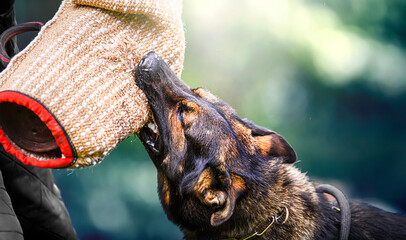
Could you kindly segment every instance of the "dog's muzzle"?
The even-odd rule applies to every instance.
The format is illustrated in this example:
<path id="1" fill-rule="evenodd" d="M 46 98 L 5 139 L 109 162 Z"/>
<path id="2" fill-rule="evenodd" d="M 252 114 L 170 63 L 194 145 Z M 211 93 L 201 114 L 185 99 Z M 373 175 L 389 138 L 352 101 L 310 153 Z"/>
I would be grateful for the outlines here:
<path id="1" fill-rule="evenodd" d="M 153 158 L 162 153 L 165 147 L 163 143 L 163 138 L 168 135 L 169 130 L 164 127 L 168 125 L 169 112 L 177 100 L 187 97 L 191 90 L 171 69 L 167 63 L 159 56 L 154 52 L 148 52 L 140 61 L 136 69 L 135 78 L 137 86 L 143 91 L 146 96 L 153 115 L 154 120 L 142 128 L 138 135 L 152 158 Z"/>
<path id="2" fill-rule="evenodd" d="M 150 52 L 141 59 L 137 67 L 136 74 L 135 74 L 137 86 L 141 88 L 147 97 L 152 95 L 154 96 L 154 100 L 150 96 L 149 101 L 149 103 L 156 118 L 158 117 L 156 112 L 157 104 L 158 104 L 162 107 L 163 103 L 158 103 L 155 98 L 158 96 L 159 89 L 157 81 L 154 82 L 154 77 L 157 77 L 157 72 L 161 70 L 160 68 L 160 64 L 165 64 L 161 58 L 157 56 L 155 52 Z M 140 129 L 139 134 L 137 134 L 140 139 L 148 152 L 152 156 L 159 155 L 160 151 L 161 144 L 160 143 L 159 128 L 154 119 Z"/>

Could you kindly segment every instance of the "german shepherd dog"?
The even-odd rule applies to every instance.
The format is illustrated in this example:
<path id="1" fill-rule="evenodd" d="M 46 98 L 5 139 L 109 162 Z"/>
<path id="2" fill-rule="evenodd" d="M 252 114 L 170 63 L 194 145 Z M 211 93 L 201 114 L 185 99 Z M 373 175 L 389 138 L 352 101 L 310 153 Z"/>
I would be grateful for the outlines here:
<path id="1" fill-rule="evenodd" d="M 141 129 L 138 135 L 157 169 L 159 198 L 169 219 L 180 227 L 187 239 L 339 239 L 340 225 L 340 213 L 333 202 L 329 201 L 324 194 L 316 191 L 315 185 L 292 164 L 296 161 L 296 153 L 284 138 L 275 132 L 255 125 L 249 121 L 238 117 L 233 109 L 203 88 L 191 89 L 177 77 L 160 57 L 151 51 L 140 61 L 135 74 L 137 84 L 147 96 L 154 120 Z M 351 222 L 348 239 L 406 239 L 406 218 L 392 213 L 388 213 L 365 204 L 351 203 Z"/>

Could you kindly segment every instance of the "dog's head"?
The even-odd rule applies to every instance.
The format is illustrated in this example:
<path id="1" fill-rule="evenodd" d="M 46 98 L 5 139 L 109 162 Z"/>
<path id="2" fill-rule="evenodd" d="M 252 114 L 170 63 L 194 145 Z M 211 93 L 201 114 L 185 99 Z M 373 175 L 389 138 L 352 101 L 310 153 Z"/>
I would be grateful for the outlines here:
<path id="1" fill-rule="evenodd" d="M 146 95 L 153 114 L 154 122 L 147 125 L 138 134 L 158 170 L 160 198 L 163 206 L 170 219 L 178 224 L 189 227 L 219 226 L 225 222 L 233 215 L 237 201 L 249 190 L 252 184 L 258 184 L 259 178 L 264 178 L 266 174 L 275 170 L 273 166 L 280 164 L 289 164 L 295 162 L 296 154 L 289 144 L 277 133 L 255 125 L 247 120 L 240 119 L 232 108 L 202 88 L 191 89 L 175 75 L 160 57 L 151 52 L 141 60 L 136 71 L 136 82 Z"/>

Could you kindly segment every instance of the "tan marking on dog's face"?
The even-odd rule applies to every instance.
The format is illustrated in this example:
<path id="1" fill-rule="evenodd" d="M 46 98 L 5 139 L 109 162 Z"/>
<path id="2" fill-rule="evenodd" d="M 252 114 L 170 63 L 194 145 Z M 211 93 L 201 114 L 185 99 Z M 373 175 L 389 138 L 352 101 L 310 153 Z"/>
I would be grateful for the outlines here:
<path id="1" fill-rule="evenodd" d="M 206 99 L 207 101 L 215 103 L 216 102 L 218 102 L 218 98 L 205 89 L 203 88 L 198 88 L 193 90 L 193 93 L 201 97 L 202 98 Z"/>
<path id="2" fill-rule="evenodd" d="M 183 128 L 181 123 L 177 116 L 177 110 L 175 107 L 170 113 L 169 120 L 170 125 L 171 123 L 170 131 L 172 143 L 176 150 L 180 152 L 185 148 L 185 138 Z"/>
<path id="3" fill-rule="evenodd" d="M 232 119 L 233 120 L 230 120 L 232 128 L 236 132 L 238 137 L 238 141 L 243 145 L 250 155 L 251 154 L 255 154 L 255 150 L 256 152 L 254 137 L 253 139 L 251 128 L 250 130 L 247 126 L 236 120 Z"/>
<path id="4" fill-rule="evenodd" d="M 232 179 L 232 183 L 234 188 L 237 193 L 239 193 L 245 191 L 246 189 L 245 181 L 239 176 L 235 174 L 232 173 L 231 175 Z"/>
<path id="5" fill-rule="evenodd" d="M 221 162 L 225 163 L 228 159 L 233 159 L 239 155 L 235 142 L 228 138 L 224 138 L 226 139 L 219 139 L 220 145 L 221 147 L 217 153 L 217 154 L 216 158 Z M 227 164 L 232 164 L 229 162 L 227 162 Z"/>
<path id="6" fill-rule="evenodd" d="M 213 182 L 214 176 L 210 168 L 206 168 L 200 175 L 198 179 L 197 183 L 194 187 L 194 190 L 197 194 L 199 196 L 203 195 L 203 194 L 205 190 L 210 188 Z"/>
<path id="7" fill-rule="evenodd" d="M 159 193 L 163 207 L 166 209 L 169 208 L 170 202 L 170 192 L 169 183 L 167 178 L 164 173 L 163 173 L 160 171 L 158 171 L 158 185 Z"/>
<path id="8" fill-rule="evenodd" d="M 165 191 L 167 192 L 164 192 L 164 203 L 166 207 L 169 207 L 170 203 L 170 195 L 169 191 Z"/>
<path id="9" fill-rule="evenodd" d="M 169 164 L 170 160 L 169 156 L 167 156 L 163 159 L 162 164 L 165 164 L 163 165 L 168 164 Z"/>
<path id="10" fill-rule="evenodd" d="M 185 131 L 184 127 L 188 127 L 193 124 L 193 122 L 197 120 L 199 114 L 203 109 L 193 102 L 186 100 L 182 100 L 177 103 L 175 107 L 173 107 L 169 117 L 170 122 L 171 126 L 170 127 L 171 131 L 170 131 L 172 142 L 178 152 L 182 152 L 186 146 L 186 142 L 185 135 L 184 131 Z M 183 126 L 182 124 L 183 121 Z"/>
<path id="11" fill-rule="evenodd" d="M 224 114 L 229 116 L 236 115 L 236 113 L 233 108 L 223 102 L 222 101 L 207 90 L 203 88 L 198 88 L 193 90 L 193 93 L 211 103 L 215 104 L 217 109 L 222 111 Z M 228 117 L 229 120 L 231 120 L 234 118 L 232 117 Z"/>
<path id="12" fill-rule="evenodd" d="M 178 168 L 179 174 L 182 174 L 184 170 L 184 166 L 185 162 L 186 161 L 182 160 L 179 165 Z"/>
<path id="13" fill-rule="evenodd" d="M 184 124 L 186 127 L 191 125 L 195 121 L 196 121 L 199 115 L 203 110 L 199 105 L 191 101 L 184 100 L 178 103 L 180 105 L 179 108 L 182 108 L 182 112 L 180 117 L 183 119 Z"/>

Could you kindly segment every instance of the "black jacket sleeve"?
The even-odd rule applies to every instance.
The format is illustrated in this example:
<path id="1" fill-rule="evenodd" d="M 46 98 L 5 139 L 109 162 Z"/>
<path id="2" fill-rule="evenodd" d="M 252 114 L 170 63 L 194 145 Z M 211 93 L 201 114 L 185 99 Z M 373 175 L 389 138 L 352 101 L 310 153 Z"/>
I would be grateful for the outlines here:
<path id="1" fill-rule="evenodd" d="M 54 183 L 53 175 L 51 169 L 43 169 L 25 165 L 21 163 L 18 159 L 7 153 L 0 143 L 0 240 L 18 240 L 23 239 L 27 240 L 31 239 L 35 240 L 39 239 L 44 240 L 49 239 L 55 240 L 62 239 L 67 240 L 76 239 L 76 234 L 71 222 L 70 217 L 62 200 L 60 192 Z M 0 3 L 0 33 L 12 26 L 16 23 L 13 6 L 15 0 L 2 0 Z M 10 57 L 14 55 L 18 52 L 15 38 L 8 41 L 6 49 Z M 0 71 L 4 70 L 0 64 Z"/>
<path id="2" fill-rule="evenodd" d="M 76 239 L 76 234 L 71 222 L 70 217 L 63 202 L 59 191 L 54 182 L 52 171 L 48 169 L 37 168 L 32 166 L 28 166 L 23 164 L 12 156 L 4 151 L 4 147 L 0 146 L 0 170 L 3 176 L 3 180 L 5 188 L 11 200 L 12 206 L 20 224 L 24 235 L 24 239 Z M 13 228 L 18 229 L 17 225 Z"/>
<path id="3" fill-rule="evenodd" d="M 14 212 L 10 198 L 5 188 L 1 171 L 0 173 L 0 239 L 7 240 L 23 240 L 23 233 L 19 222 Z"/>

